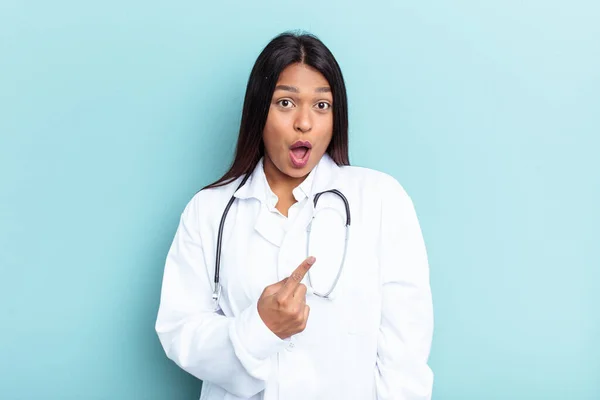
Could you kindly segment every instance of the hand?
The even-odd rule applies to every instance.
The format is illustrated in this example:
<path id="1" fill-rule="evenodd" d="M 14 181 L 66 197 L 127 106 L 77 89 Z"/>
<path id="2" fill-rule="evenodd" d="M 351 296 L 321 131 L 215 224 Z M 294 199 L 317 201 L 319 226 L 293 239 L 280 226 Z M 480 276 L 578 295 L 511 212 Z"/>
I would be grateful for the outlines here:
<path id="1" fill-rule="evenodd" d="M 309 306 L 306 303 L 306 295 L 307 289 L 305 285 L 300 283 L 315 261 L 315 257 L 308 257 L 291 275 L 290 277 L 265 288 L 258 301 L 258 313 L 268 328 L 280 338 L 285 339 L 304 330 L 306 325 L 310 310 Z"/>

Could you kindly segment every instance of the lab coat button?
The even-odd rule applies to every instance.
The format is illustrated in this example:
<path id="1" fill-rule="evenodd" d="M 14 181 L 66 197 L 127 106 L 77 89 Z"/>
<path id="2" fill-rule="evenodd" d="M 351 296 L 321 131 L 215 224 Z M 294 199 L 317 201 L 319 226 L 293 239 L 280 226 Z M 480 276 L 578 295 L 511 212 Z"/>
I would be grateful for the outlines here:
<path id="1" fill-rule="evenodd" d="M 290 352 L 293 351 L 293 350 L 295 346 L 294 342 L 290 341 L 286 348 L 286 350 Z"/>

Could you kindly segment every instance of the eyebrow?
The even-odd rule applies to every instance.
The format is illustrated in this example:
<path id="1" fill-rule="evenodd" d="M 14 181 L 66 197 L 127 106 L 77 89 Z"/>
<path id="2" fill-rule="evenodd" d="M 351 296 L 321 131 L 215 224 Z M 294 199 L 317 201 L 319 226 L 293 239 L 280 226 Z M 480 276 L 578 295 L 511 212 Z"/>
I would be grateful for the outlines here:
<path id="1" fill-rule="evenodd" d="M 299 89 L 293 86 L 285 85 L 277 85 L 275 89 L 276 90 L 280 90 L 289 91 L 295 93 L 299 93 Z M 322 93 L 331 92 L 331 91 L 330 87 L 319 87 L 315 89 L 316 94 L 317 93 Z"/>

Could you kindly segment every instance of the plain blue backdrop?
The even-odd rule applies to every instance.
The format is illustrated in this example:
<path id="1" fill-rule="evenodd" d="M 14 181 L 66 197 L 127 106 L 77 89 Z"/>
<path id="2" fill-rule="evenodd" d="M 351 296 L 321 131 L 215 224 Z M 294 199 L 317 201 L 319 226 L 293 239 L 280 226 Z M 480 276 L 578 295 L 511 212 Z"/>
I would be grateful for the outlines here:
<path id="1" fill-rule="evenodd" d="M 223 174 L 233 154 L 247 77 L 259 52 L 273 36 L 288 29 L 303 29 L 318 35 L 332 50 L 342 67 L 349 91 L 351 162 L 395 175 L 414 200 L 429 251 L 436 326 L 430 363 L 435 373 L 434 400 L 600 399 L 600 258 L 598 253 L 600 214 L 600 4 L 596 1 L 507 1 L 233 2 L 109 0 L 103 2 L 2 0 L 0 12 L 0 399 L 197 399 L 201 383 L 166 360 L 154 331 L 164 260 L 183 207 L 198 189 Z"/>

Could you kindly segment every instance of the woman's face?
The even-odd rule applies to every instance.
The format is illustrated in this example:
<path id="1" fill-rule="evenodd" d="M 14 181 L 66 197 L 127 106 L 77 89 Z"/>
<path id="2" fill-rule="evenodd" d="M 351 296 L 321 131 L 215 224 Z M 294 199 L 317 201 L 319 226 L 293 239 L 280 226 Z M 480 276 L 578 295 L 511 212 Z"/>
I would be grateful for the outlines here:
<path id="1" fill-rule="evenodd" d="M 305 177 L 315 167 L 326 151 L 332 138 L 333 128 L 333 98 L 329 84 L 322 74 L 308 65 L 296 63 L 285 68 L 280 75 L 271 101 L 267 119 L 263 134 L 266 155 L 265 160 L 265 170 L 283 174 L 295 179 Z"/>

